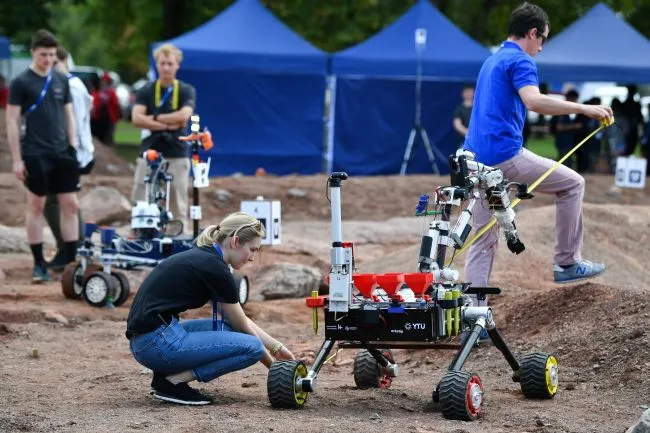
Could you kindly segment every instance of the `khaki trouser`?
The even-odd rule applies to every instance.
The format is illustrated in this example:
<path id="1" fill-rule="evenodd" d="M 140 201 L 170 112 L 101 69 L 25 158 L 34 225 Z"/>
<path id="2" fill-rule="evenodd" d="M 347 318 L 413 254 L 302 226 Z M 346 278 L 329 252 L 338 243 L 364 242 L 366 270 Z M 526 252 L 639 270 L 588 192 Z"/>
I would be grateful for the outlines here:
<path id="1" fill-rule="evenodd" d="M 554 263 L 560 265 L 569 265 L 581 260 L 581 251 L 583 240 L 582 202 L 585 189 L 585 182 L 583 177 L 568 167 L 561 165 L 535 188 L 535 192 L 556 195 L 556 233 Z M 487 287 L 498 242 L 499 232 L 496 225 L 471 245 L 465 267 L 465 281 L 477 287 Z M 550 168 L 556 161 L 541 157 L 524 148 L 517 156 L 495 166 L 502 170 L 505 178 L 512 181 L 531 184 Z M 477 232 L 490 221 L 492 215 L 485 200 L 476 203 L 473 213 L 474 229 Z"/>
<path id="2" fill-rule="evenodd" d="M 184 233 L 190 233 L 192 229 L 189 224 L 188 217 L 188 195 L 190 162 L 189 158 L 165 158 L 169 163 L 167 172 L 173 176 L 170 191 L 170 197 L 168 197 L 169 206 L 174 219 L 182 221 Z M 144 178 L 149 173 L 149 168 L 146 162 L 143 158 L 137 158 L 131 200 L 134 205 L 138 200 L 146 202 Z"/>

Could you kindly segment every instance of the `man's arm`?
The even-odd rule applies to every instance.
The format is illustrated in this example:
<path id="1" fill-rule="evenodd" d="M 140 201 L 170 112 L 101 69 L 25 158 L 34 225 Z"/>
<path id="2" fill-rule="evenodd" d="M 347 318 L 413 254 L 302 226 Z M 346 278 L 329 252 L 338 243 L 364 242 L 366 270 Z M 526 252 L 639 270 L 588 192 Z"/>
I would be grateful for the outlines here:
<path id="1" fill-rule="evenodd" d="M 168 125 L 159 121 L 153 119 L 153 115 L 146 115 L 146 105 L 135 104 L 132 110 L 132 124 L 139 128 L 148 129 L 154 131 L 164 131 L 168 129 Z"/>
<path id="2" fill-rule="evenodd" d="M 456 131 L 460 134 L 464 136 L 467 134 L 468 129 L 464 127 L 460 118 L 456 116 L 453 120 L 453 126 Z"/>
<path id="3" fill-rule="evenodd" d="M 157 116 L 157 121 L 173 127 L 176 129 L 180 128 L 186 125 L 189 119 L 193 113 L 193 108 L 189 106 L 184 106 L 179 110 L 172 113 L 165 114 L 161 114 Z"/>
<path id="4" fill-rule="evenodd" d="M 78 149 L 79 143 L 78 137 L 76 131 L 76 123 L 72 101 L 68 103 L 64 105 L 64 109 L 66 128 L 69 144 L 74 147 Z"/>
<path id="5" fill-rule="evenodd" d="M 530 85 L 519 88 L 519 94 L 526 107 L 530 110 L 540 114 L 551 115 L 582 114 L 595 119 L 603 119 L 612 117 L 613 113 L 610 107 L 598 105 L 588 105 L 554 99 L 546 95 L 541 94 L 537 86 Z"/>
<path id="6" fill-rule="evenodd" d="M 19 133 L 20 129 L 21 107 L 17 105 L 8 104 L 6 110 L 6 119 L 7 137 L 12 158 L 14 163 L 22 161 L 22 158 L 20 148 L 20 137 Z"/>

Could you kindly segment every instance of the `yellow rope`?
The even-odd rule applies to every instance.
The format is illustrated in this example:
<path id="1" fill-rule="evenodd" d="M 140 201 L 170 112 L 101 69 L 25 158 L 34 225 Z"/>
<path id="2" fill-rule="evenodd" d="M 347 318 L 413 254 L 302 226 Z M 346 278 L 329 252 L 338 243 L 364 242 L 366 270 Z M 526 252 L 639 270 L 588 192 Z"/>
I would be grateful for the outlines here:
<path id="1" fill-rule="evenodd" d="M 528 187 L 528 193 L 532 192 L 533 190 L 563 163 L 567 159 L 574 153 L 592 137 L 605 128 L 610 126 L 615 122 L 613 117 L 609 119 L 601 120 L 600 126 L 586 137 L 584 139 L 557 161 L 544 173 L 534 182 Z M 456 254 L 445 265 L 449 266 L 452 260 L 467 249 L 479 238 L 492 228 L 496 222 L 494 215 L 489 222 L 458 250 Z M 517 198 L 512 201 L 512 208 L 514 208 L 521 200 Z"/>

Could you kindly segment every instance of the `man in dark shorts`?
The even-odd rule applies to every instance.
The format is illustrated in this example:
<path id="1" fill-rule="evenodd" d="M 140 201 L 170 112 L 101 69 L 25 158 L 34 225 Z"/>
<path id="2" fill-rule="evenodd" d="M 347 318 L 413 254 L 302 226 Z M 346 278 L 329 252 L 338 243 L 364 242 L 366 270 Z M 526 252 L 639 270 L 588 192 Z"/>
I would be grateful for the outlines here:
<path id="1" fill-rule="evenodd" d="M 172 44 L 163 44 L 153 52 L 159 79 L 149 83 L 138 91 L 132 113 L 132 122 L 135 127 L 143 128 L 141 152 L 151 149 L 159 151 L 169 163 L 168 173 L 173 176 L 171 191 L 171 197 L 168 197 L 173 218 L 182 221 L 184 233 L 189 233 L 191 229 L 188 223 L 188 194 L 190 161 L 187 145 L 177 139 L 183 134 L 186 125 L 195 108 L 196 94 L 193 86 L 176 79 L 176 75 L 183 57 L 182 52 Z M 137 160 L 132 193 L 132 201 L 135 205 L 138 200 L 146 202 L 144 178 L 148 170 L 146 161 L 140 156 Z"/>
<path id="2" fill-rule="evenodd" d="M 13 171 L 18 179 L 27 186 L 26 228 L 27 237 L 34 259 L 33 282 L 49 281 L 43 254 L 43 214 L 46 196 L 50 194 L 56 194 L 61 210 L 61 229 L 67 262 L 75 260 L 78 237 L 78 209 L 79 169 L 76 155 L 77 137 L 71 96 L 68 79 L 53 69 L 58 41 L 48 30 L 39 30 L 32 36 L 31 45 L 32 62 L 30 68 L 18 75 L 11 83 L 6 114 L 8 139 L 13 162 Z"/>

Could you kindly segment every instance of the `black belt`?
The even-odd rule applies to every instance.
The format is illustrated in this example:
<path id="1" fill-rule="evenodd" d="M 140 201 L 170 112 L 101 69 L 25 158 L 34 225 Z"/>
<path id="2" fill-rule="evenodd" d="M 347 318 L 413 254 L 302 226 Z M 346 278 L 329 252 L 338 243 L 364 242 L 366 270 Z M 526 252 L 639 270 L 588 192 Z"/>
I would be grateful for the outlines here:
<path id="1" fill-rule="evenodd" d="M 127 330 L 125 334 L 129 340 L 137 336 L 147 334 L 153 331 L 163 325 L 168 326 L 171 324 L 172 320 L 176 317 L 171 313 L 160 313 L 153 319 L 159 322 L 154 325 L 151 329 L 145 330 Z"/>

